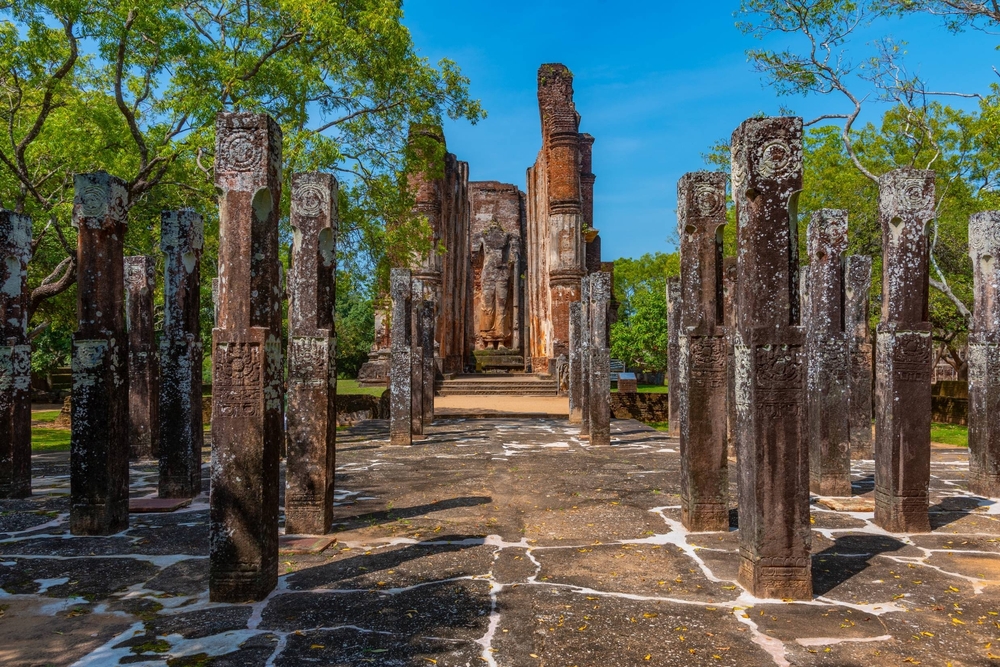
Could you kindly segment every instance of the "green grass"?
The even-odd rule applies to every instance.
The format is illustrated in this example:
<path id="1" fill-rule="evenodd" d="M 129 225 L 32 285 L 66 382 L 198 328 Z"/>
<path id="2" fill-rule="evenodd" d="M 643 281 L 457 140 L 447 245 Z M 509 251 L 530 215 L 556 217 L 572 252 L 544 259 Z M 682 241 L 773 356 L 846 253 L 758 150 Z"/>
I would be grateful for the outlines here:
<path id="1" fill-rule="evenodd" d="M 69 451 L 70 447 L 70 437 L 71 431 L 67 429 L 39 428 L 34 428 L 32 431 L 32 452 L 39 452 Z"/>
<path id="2" fill-rule="evenodd" d="M 640 384 L 637 387 L 637 393 L 668 393 L 668 389 L 667 386 L 662 385 Z M 612 393 L 617 392 L 618 388 L 612 388 Z"/>
<path id="3" fill-rule="evenodd" d="M 60 410 L 38 410 L 36 411 L 32 411 L 31 419 L 34 421 L 45 422 L 52 422 L 56 420 L 60 414 Z"/>
<path id="4" fill-rule="evenodd" d="M 359 386 L 357 380 L 345 379 L 337 379 L 337 392 L 339 395 L 360 394 L 365 394 L 380 397 L 385 390 L 385 387 L 363 387 Z"/>
<path id="5" fill-rule="evenodd" d="M 669 431 L 669 426 L 668 422 L 650 422 L 645 424 L 659 431 L 665 431 L 663 432 Z"/>
<path id="6" fill-rule="evenodd" d="M 960 425 L 933 423 L 931 430 L 931 441 L 944 444 L 968 447 L 968 427 Z"/>

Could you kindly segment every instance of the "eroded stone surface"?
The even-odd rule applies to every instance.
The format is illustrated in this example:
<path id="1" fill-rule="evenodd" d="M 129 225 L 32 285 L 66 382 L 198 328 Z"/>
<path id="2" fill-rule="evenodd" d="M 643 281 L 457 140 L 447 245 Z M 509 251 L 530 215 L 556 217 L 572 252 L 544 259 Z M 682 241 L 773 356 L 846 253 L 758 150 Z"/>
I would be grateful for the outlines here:
<path id="1" fill-rule="evenodd" d="M 129 256 L 124 258 L 124 271 L 126 318 L 128 333 L 128 363 L 129 385 L 130 460 L 141 460 L 157 458 L 159 454 L 159 362 L 157 355 L 154 319 L 155 273 L 155 258 L 151 256 Z"/>
<path id="2" fill-rule="evenodd" d="M 874 454 L 873 446 L 874 440 L 872 421 L 874 412 L 873 399 L 873 348 L 870 321 L 870 293 L 872 282 L 872 258 L 865 255 L 852 255 L 845 258 L 844 278 L 845 282 L 844 311 L 845 328 L 848 338 L 848 350 L 850 362 L 849 425 L 852 458 L 871 459 Z"/>
<path id="3" fill-rule="evenodd" d="M 814 502 L 812 509 L 814 599 L 802 602 L 755 599 L 738 586 L 739 532 L 689 533 L 680 523 L 678 441 L 633 421 L 614 421 L 610 447 L 594 447 L 576 437 L 576 427 L 561 419 L 521 421 L 439 419 L 413 448 L 389 447 L 387 422 L 364 422 L 339 434 L 335 521 L 339 542 L 321 553 L 286 555 L 275 566 L 279 586 L 260 603 L 212 604 L 208 596 L 209 508 L 203 497 L 175 514 L 135 516 L 129 529 L 113 537 L 75 537 L 69 534 L 68 455 L 36 455 L 34 497 L 0 501 L 0 610 L 0 657 L 5 665 L 64 664 L 105 665 L 211 659 L 213 665 L 402 664 L 588 665 L 689 664 L 747 665 L 902 664 L 908 656 L 924 664 L 986 664 L 996 638 L 995 614 L 1000 612 L 1000 506 L 967 493 L 967 456 L 960 448 L 933 450 L 930 496 L 933 533 L 895 536 L 875 527 L 872 512 L 835 512 Z M 131 469 L 132 497 L 156 492 L 156 467 L 143 464 Z M 874 467 L 870 460 L 852 462 L 854 492 L 871 499 Z"/>
<path id="4" fill-rule="evenodd" d="M 679 374 L 680 353 L 679 338 L 681 330 L 682 291 L 680 279 L 676 277 L 667 278 L 666 285 L 667 319 L 668 335 L 668 364 L 667 375 L 669 411 L 669 434 L 674 437 L 680 437 L 680 396 L 682 389 L 680 385 Z"/>
<path id="5" fill-rule="evenodd" d="M 392 352 L 389 373 L 391 443 L 395 445 L 409 445 L 412 441 L 412 355 L 412 280 L 410 271 L 406 269 L 393 268 L 390 277 L 390 290 L 392 302 L 391 338 Z"/>

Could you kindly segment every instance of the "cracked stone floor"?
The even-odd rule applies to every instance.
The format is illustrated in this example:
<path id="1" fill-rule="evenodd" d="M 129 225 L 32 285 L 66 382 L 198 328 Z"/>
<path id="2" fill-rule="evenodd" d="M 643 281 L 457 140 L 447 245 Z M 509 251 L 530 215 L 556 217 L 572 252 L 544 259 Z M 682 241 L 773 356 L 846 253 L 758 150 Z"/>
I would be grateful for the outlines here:
<path id="1" fill-rule="evenodd" d="M 211 604 L 207 597 L 207 499 L 171 514 L 133 514 L 129 530 L 104 539 L 68 535 L 68 454 L 36 455 L 34 497 L 0 504 L 0 664 L 105 666 L 476 665 L 522 666 L 749 665 L 987 665 L 1000 655 L 1000 506 L 965 491 L 965 450 L 937 448 L 933 451 L 931 535 L 890 535 L 873 526 L 871 512 L 836 512 L 812 500 L 814 599 L 805 603 L 754 599 L 737 586 L 737 532 L 688 534 L 678 521 L 678 442 L 635 421 L 614 421 L 611 448 L 590 447 L 565 420 L 446 420 L 428 428 L 428 437 L 409 448 L 388 447 L 386 422 L 368 421 L 338 434 L 337 543 L 317 555 L 282 556 L 279 587 L 262 603 L 246 605 Z M 155 495 L 156 467 L 151 464 L 132 467 L 133 497 Z M 855 494 L 872 496 L 873 463 L 863 460 L 854 466 Z"/>

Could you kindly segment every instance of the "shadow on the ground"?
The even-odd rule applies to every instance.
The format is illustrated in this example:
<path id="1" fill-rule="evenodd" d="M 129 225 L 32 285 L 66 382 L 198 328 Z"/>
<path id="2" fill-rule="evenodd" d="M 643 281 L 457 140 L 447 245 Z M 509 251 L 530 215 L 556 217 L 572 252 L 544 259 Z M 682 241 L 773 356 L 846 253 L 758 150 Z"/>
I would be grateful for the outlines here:
<path id="1" fill-rule="evenodd" d="M 464 507 L 470 507 L 492 503 L 492 497 L 486 496 L 470 496 L 449 499 L 416 506 L 389 509 L 352 516 L 338 518 L 334 523 L 335 526 L 343 526 L 349 529 L 358 527 L 379 525 L 403 519 L 418 517 L 433 512 Z"/>
<path id="2" fill-rule="evenodd" d="M 929 507 L 929 523 L 933 531 L 967 516 L 982 505 L 976 497 L 948 497 L 943 499 L 937 504 Z"/>
<path id="3" fill-rule="evenodd" d="M 883 553 L 899 550 L 905 546 L 904 542 L 888 536 L 852 534 L 838 537 L 830 547 L 813 555 L 812 569 L 813 589 L 815 595 L 824 595 L 869 567 L 871 559 Z"/>
<path id="4" fill-rule="evenodd" d="M 868 475 L 859 479 L 851 481 L 852 495 L 862 495 L 873 491 L 875 483 L 874 479 L 874 475 Z"/>

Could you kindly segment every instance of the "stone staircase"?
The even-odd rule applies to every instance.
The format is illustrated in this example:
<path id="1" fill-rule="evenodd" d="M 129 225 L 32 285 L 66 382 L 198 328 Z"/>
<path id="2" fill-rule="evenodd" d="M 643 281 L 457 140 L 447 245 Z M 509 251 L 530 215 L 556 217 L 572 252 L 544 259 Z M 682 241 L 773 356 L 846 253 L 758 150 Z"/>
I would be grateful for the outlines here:
<path id="1" fill-rule="evenodd" d="M 477 374 L 473 375 L 461 375 L 436 383 L 436 393 L 440 396 L 471 395 L 501 395 L 558 397 L 558 387 L 555 379 L 546 375 L 516 374 Z"/>

